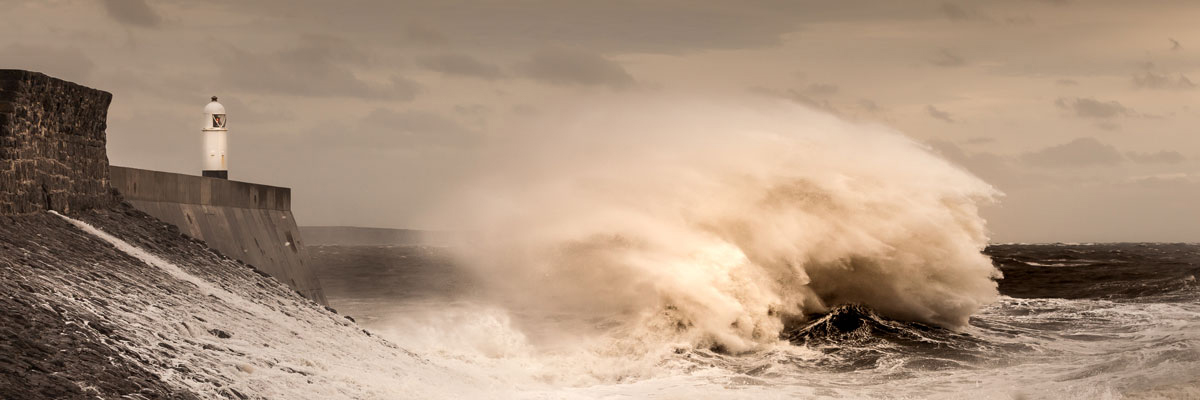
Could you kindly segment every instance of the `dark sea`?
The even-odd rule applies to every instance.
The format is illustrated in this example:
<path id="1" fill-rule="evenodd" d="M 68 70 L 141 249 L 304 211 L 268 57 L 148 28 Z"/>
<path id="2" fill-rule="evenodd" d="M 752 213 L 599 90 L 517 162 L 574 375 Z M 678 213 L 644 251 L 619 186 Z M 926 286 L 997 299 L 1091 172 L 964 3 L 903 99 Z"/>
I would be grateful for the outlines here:
<path id="1" fill-rule="evenodd" d="M 841 305 L 828 312 L 789 322 L 777 346 L 745 354 L 729 354 L 718 348 L 685 348 L 664 342 L 661 352 L 626 354 L 619 345 L 579 351 L 560 338 L 571 336 L 568 328 L 551 321 L 536 321 L 515 310 L 493 304 L 472 274 L 458 267 L 447 248 L 420 246 L 311 246 L 313 261 L 333 308 L 397 343 L 437 362 L 489 377 L 536 398 L 833 398 L 1112 399 L 1131 398 L 1200 399 L 1200 244 L 1123 243 L 1119 244 L 1008 244 L 990 246 L 985 251 L 1004 276 L 999 282 L 1000 299 L 971 317 L 968 328 L 956 331 L 884 318 L 859 305 Z"/>

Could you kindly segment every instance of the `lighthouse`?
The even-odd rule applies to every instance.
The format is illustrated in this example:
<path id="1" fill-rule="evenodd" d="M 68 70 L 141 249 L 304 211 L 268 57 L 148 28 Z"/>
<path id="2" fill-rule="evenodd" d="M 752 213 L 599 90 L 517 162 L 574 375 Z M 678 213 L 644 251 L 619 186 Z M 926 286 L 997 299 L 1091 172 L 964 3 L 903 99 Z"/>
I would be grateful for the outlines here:
<path id="1" fill-rule="evenodd" d="M 228 167 L 227 144 L 226 112 L 224 106 L 217 102 L 218 98 L 214 95 L 204 109 L 205 123 L 202 131 L 204 156 L 202 176 L 223 179 L 228 179 Z"/>

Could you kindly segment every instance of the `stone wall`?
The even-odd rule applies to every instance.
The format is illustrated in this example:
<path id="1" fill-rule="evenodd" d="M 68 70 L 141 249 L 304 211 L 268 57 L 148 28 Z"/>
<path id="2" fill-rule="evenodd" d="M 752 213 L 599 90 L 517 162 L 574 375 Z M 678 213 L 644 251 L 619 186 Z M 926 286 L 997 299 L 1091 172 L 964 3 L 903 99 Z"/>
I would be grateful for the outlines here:
<path id="1" fill-rule="evenodd" d="M 106 209 L 118 205 L 121 197 L 140 210 L 175 226 L 188 235 L 204 241 L 213 249 L 227 256 L 251 265 L 285 283 L 312 300 L 326 305 L 326 300 L 315 275 L 309 269 L 309 259 L 290 209 L 290 189 L 270 186 L 153 171 L 116 167 L 110 167 L 106 153 L 106 132 L 107 110 L 112 98 L 110 93 L 86 87 L 35 72 L 0 69 L 0 215 L 18 215 L 53 210 L 66 214 L 92 209 Z"/>
<path id="2" fill-rule="evenodd" d="M 109 187 L 105 134 L 107 110 L 112 98 L 110 93 L 86 87 L 31 71 L 0 69 L 0 215 L 24 214 L 46 210 L 70 213 L 92 208 L 110 207 L 117 203 Z"/>
<path id="3" fill-rule="evenodd" d="M 177 227 L 183 233 L 206 242 L 208 246 L 224 255 L 251 265 L 293 288 L 306 297 L 324 305 L 328 303 L 316 275 L 311 269 L 309 256 L 290 208 L 290 189 L 258 184 L 132 168 L 113 166 L 109 168 L 112 187 L 120 193 L 126 202 L 139 210 Z"/>

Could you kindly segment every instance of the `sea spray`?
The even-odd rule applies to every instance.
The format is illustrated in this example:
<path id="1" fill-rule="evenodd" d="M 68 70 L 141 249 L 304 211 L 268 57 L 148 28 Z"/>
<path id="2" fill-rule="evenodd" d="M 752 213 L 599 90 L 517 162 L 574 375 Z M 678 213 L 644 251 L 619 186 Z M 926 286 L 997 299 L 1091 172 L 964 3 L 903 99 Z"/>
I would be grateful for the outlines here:
<path id="1" fill-rule="evenodd" d="M 784 102 L 748 101 L 735 104 L 682 99 L 613 96 L 544 112 L 539 120 L 500 128 L 472 162 L 473 172 L 446 200 L 442 215 L 478 235 L 459 255 L 485 282 L 493 300 L 533 320 L 548 318 L 625 341 L 686 343 L 734 352 L 750 351 L 777 342 L 785 322 L 844 303 L 863 304 L 888 317 L 956 328 L 964 326 L 970 315 L 996 298 L 997 271 L 981 252 L 988 239 L 976 206 L 999 195 L 990 185 L 931 153 L 927 147 L 886 127 L 852 122 Z"/>
<path id="2" fill-rule="evenodd" d="M 283 284 L 249 271 L 244 265 L 221 257 L 200 244 L 167 230 L 153 220 L 112 213 L 115 218 L 89 218 L 91 223 L 50 211 L 97 241 L 73 241 L 69 235 L 36 235 L 49 243 L 68 243 L 82 248 L 46 257 L 64 264 L 57 267 L 75 273 L 58 276 L 31 270 L 38 281 L 63 279 L 53 291 L 41 290 L 65 319 L 72 315 L 94 315 L 93 326 L 103 326 L 104 346 L 111 346 L 125 361 L 149 370 L 171 386 L 191 392 L 202 398 L 358 399 L 514 397 L 508 386 L 464 366 L 464 371 L 450 370 L 364 331 L 359 326 L 298 295 Z M 124 240 L 132 231 L 154 239 L 161 247 L 147 247 Z M 111 251 L 90 246 L 108 244 L 127 257 L 112 257 Z M 171 261 L 158 251 L 166 250 L 189 256 Z M 99 263 L 77 257 L 90 253 L 99 256 Z M 44 247 L 46 253 L 53 253 L 53 247 Z"/>
<path id="3" fill-rule="evenodd" d="M 79 229 L 108 243 L 118 250 L 139 260 L 146 264 L 161 269 L 173 278 L 195 285 L 199 291 L 205 295 L 220 299 L 232 306 L 247 312 L 263 315 L 276 313 L 260 305 L 252 303 L 241 297 L 187 272 L 178 266 L 99 229 L 87 223 L 58 213 L 54 211 L 48 212 L 65 220 Z"/>

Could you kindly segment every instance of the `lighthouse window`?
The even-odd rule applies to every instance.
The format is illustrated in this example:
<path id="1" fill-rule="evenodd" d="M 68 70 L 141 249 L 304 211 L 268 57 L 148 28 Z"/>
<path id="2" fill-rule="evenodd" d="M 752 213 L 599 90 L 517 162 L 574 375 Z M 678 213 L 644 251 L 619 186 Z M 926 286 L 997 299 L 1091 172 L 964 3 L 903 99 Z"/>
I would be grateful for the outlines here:
<path id="1" fill-rule="evenodd" d="M 224 128 L 226 124 L 225 114 L 212 114 L 212 128 Z"/>

